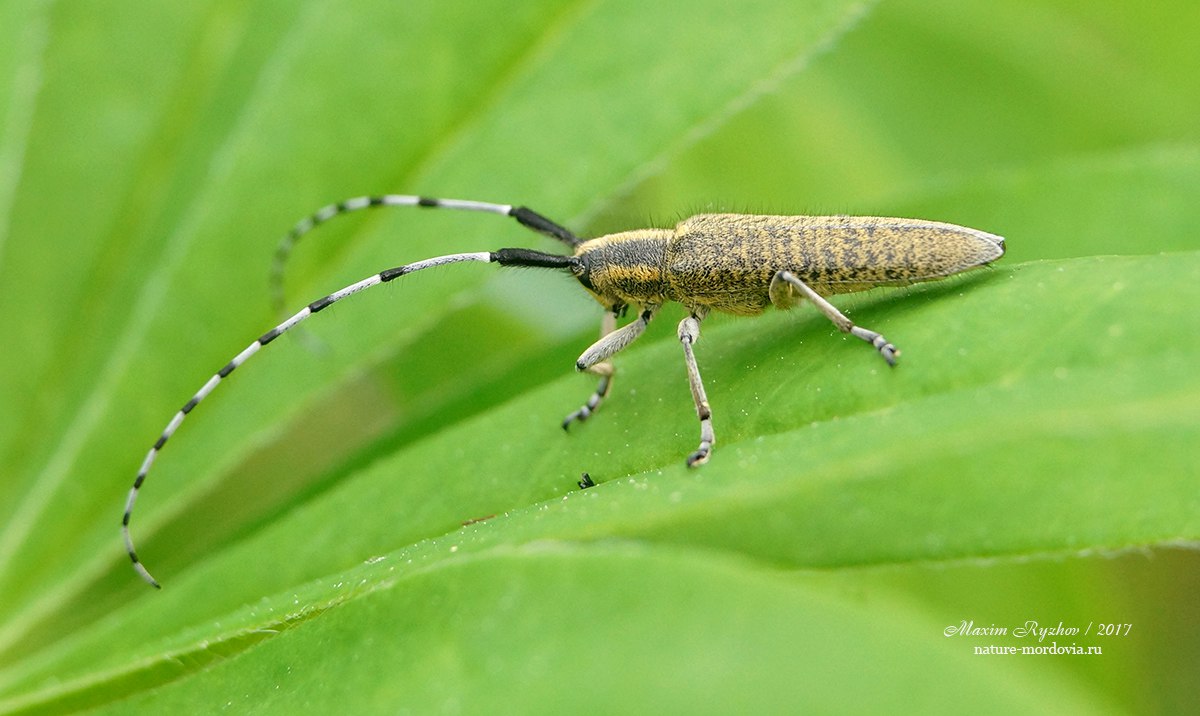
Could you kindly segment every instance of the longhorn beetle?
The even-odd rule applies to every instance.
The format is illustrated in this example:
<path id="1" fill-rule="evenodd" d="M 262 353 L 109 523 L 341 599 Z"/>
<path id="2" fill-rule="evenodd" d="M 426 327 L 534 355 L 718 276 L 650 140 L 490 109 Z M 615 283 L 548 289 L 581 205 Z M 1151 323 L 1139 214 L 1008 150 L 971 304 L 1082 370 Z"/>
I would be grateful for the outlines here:
<path id="1" fill-rule="evenodd" d="M 769 305 L 785 310 L 807 298 L 840 330 L 870 343 L 892 367 L 900 352 L 879 333 L 856 325 L 826 300 L 825 296 L 942 278 L 996 260 L 1005 253 L 1003 238 L 971 228 L 927 220 L 869 217 L 702 214 L 683 220 L 672 229 L 637 229 L 586 240 L 529 208 L 483 202 L 396 195 L 353 198 L 324 207 L 295 225 L 276 251 L 272 274 L 273 300 L 282 306 L 282 270 L 295 243 L 315 227 L 341 214 L 378 206 L 414 206 L 495 213 L 506 216 L 573 249 L 571 256 L 507 247 L 490 252 L 448 254 L 381 271 L 308 304 L 251 343 L 208 380 L 171 419 L 145 457 L 126 500 L 121 526 L 126 548 L 135 570 L 154 587 L 161 587 L 138 559 L 129 531 L 132 510 L 144 480 L 159 452 L 191 411 L 223 380 L 264 346 L 318 312 L 355 293 L 433 266 L 473 262 L 568 271 L 605 309 L 600 338 L 578 357 L 575 368 L 599 376 L 599 384 L 586 403 L 565 418 L 563 428 L 590 418 L 610 392 L 614 369 L 609 359 L 637 339 L 662 305 L 671 300 L 681 303 L 689 313 L 677 326 L 700 429 L 700 446 L 685 459 L 690 468 L 708 461 L 715 441 L 710 408 L 693 351 L 703 318 L 712 310 L 748 316 L 760 313 Z M 639 309 L 635 319 L 619 329 L 616 322 L 631 304 Z"/>

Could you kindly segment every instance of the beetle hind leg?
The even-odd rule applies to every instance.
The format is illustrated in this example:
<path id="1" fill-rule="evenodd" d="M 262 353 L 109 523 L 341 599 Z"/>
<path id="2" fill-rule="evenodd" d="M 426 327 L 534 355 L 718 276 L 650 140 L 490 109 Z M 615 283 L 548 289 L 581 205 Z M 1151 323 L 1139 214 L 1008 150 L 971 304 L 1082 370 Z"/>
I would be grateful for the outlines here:
<path id="1" fill-rule="evenodd" d="M 852 335 L 872 345 L 890 366 L 894 366 L 900 351 L 879 333 L 856 325 L 835 307 L 806 284 L 789 271 L 784 270 L 776 273 L 769 286 L 769 293 L 772 303 L 780 308 L 788 308 L 795 304 L 800 297 L 808 299 L 841 331 Z"/>

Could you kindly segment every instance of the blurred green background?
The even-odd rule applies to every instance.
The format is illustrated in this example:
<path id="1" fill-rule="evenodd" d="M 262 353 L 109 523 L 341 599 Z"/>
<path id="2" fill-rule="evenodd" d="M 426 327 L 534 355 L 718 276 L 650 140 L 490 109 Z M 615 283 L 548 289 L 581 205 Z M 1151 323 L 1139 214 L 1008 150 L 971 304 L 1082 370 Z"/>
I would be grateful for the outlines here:
<path id="1" fill-rule="evenodd" d="M 8 0 L 0 5 L 0 660 L 0 713 L 127 711 L 349 712 L 892 711 L 1190 712 L 1200 657 L 1196 378 L 1200 200 L 1200 6 L 1184 2 L 696 2 L 204 2 L 156 5 Z M 320 346 L 281 339 L 194 413 L 152 472 L 133 523 L 142 556 L 167 588 L 154 594 L 130 573 L 116 525 L 137 464 L 168 418 L 218 367 L 273 323 L 265 280 L 277 239 L 296 220 L 329 201 L 386 191 L 526 204 L 586 234 L 671 223 L 697 211 L 882 214 L 948 220 L 1005 235 L 1009 254 L 984 276 L 838 301 L 905 349 L 905 365 L 888 375 L 805 310 L 751 320 L 709 319 L 698 353 L 717 415 L 718 451 L 700 473 L 681 468 L 695 431 L 669 311 L 624 358 L 611 404 L 567 439 L 555 425 L 592 387 L 570 365 L 595 334 L 600 309 L 562 277 L 460 266 L 357 297 L 309 324 Z M 287 286 L 296 306 L 383 268 L 438 254 L 550 242 L 492 217 L 398 209 L 343 218 L 303 243 Z M 1031 619 L 1047 625 L 1133 624 L 1096 656 L 973 657 L 971 646 L 1023 641 L 942 636 L 961 621 L 1014 626 Z M 584 468 L 602 485 L 581 495 L 571 488 Z"/>

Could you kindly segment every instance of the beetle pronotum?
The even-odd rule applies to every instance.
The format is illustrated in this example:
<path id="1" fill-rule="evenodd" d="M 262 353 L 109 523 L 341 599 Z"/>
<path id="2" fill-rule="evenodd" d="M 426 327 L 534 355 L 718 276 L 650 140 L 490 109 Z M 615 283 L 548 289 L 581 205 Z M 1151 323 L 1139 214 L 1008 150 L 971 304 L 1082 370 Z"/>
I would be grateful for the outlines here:
<path id="1" fill-rule="evenodd" d="M 129 531 L 132 510 L 143 482 L 159 452 L 187 416 L 226 377 L 267 344 L 316 313 L 353 294 L 432 266 L 472 262 L 569 271 L 605 309 L 600 338 L 580 355 L 575 368 L 599 376 L 599 384 L 588 400 L 561 423 L 564 429 L 593 415 L 610 391 L 614 369 L 609 359 L 637 339 L 662 305 L 670 301 L 682 303 L 688 314 L 677 326 L 700 430 L 700 443 L 685 461 L 690 468 L 708 461 L 715 441 L 710 409 L 693 350 L 703 318 L 711 311 L 754 316 L 770 305 L 786 310 L 807 298 L 840 330 L 871 344 L 891 366 L 900 352 L 878 332 L 858 326 L 826 300 L 825 296 L 941 278 L 986 264 L 1004 255 L 1004 240 L 999 236 L 952 224 L 914 219 L 841 216 L 785 216 L 726 214 L 698 214 L 669 229 L 637 229 L 586 240 L 529 208 L 481 202 L 396 195 L 355 198 L 324 207 L 297 224 L 279 246 L 272 271 L 275 303 L 282 303 L 282 268 L 296 241 L 318 225 L 342 213 L 380 206 L 412 206 L 488 212 L 512 217 L 525 226 L 556 239 L 574 250 L 569 256 L 518 248 L 444 255 L 384 270 L 310 303 L 255 340 L 211 377 L 171 419 L 143 460 L 128 495 L 122 519 L 122 531 L 128 555 L 138 573 L 155 588 L 160 586 L 138 559 Z M 639 309 L 633 321 L 617 329 L 617 320 L 631 304 Z"/>

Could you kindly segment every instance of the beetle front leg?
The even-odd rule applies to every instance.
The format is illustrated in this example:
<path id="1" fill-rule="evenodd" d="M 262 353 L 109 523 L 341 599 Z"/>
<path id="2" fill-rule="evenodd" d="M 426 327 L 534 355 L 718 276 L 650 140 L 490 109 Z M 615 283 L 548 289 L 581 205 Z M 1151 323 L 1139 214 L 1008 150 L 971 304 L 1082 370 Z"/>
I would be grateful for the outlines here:
<path id="1" fill-rule="evenodd" d="M 582 422 L 588 419 L 598 408 L 607 396 L 611 388 L 611 383 L 615 370 L 611 362 L 603 361 L 586 369 L 587 372 L 600 376 L 600 380 L 595 391 L 580 408 L 566 416 L 562 422 L 562 429 L 567 430 L 574 421 Z"/>
<path id="2" fill-rule="evenodd" d="M 577 370 L 601 376 L 596 390 L 582 407 L 568 415 L 563 421 L 562 426 L 564 430 L 569 429 L 570 424 L 575 421 L 584 421 L 595 412 L 611 390 L 611 381 L 616 369 L 608 359 L 626 347 L 644 332 L 647 324 L 657 310 L 659 306 L 647 306 L 634 322 L 616 330 L 616 316 L 624 310 L 624 306 L 615 306 L 603 319 L 600 339 L 586 350 L 577 360 L 576 365 Z"/>

